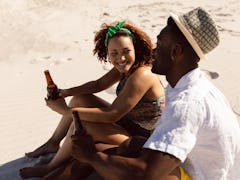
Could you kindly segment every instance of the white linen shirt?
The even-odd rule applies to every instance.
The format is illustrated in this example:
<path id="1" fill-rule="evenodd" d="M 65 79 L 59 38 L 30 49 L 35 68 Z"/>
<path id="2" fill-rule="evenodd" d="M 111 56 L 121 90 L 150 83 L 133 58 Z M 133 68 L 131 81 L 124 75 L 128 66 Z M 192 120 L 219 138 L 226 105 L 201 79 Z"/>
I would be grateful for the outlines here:
<path id="1" fill-rule="evenodd" d="M 185 75 L 179 80 L 174 88 L 169 85 L 167 86 L 166 95 L 166 105 L 162 115 L 159 120 L 158 125 L 153 133 L 144 145 L 143 147 L 168 153 L 179 159 L 183 163 L 182 165 L 189 174 L 193 180 L 240 180 L 240 130 L 238 122 L 234 113 L 223 95 L 202 73 L 198 67 Z"/>

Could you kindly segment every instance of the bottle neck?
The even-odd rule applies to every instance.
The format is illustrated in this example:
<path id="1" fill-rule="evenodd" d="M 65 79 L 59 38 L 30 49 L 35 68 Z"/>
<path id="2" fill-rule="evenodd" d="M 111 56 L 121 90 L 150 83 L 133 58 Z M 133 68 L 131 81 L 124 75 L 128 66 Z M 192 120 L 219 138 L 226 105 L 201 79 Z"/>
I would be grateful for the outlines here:
<path id="1" fill-rule="evenodd" d="M 48 70 L 47 70 L 45 71 L 44 71 L 47 83 L 48 86 L 51 86 L 56 84 L 54 83 Z"/>

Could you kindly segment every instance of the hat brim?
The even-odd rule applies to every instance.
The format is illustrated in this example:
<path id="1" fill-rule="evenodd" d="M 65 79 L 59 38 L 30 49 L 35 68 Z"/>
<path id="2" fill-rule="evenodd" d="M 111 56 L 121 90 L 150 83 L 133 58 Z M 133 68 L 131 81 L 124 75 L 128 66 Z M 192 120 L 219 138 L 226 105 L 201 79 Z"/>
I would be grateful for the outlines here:
<path id="1" fill-rule="evenodd" d="M 196 53 L 199 57 L 201 59 L 206 59 L 206 57 L 197 43 L 190 32 L 187 29 L 184 25 L 182 21 L 180 20 L 179 16 L 173 13 L 170 13 L 170 15 L 178 27 L 186 38 Z"/>

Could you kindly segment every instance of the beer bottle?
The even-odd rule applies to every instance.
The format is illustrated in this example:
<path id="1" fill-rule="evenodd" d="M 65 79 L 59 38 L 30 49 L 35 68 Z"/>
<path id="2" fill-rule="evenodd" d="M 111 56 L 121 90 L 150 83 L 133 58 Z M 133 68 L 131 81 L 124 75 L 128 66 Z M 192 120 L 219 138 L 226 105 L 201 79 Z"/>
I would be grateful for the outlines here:
<path id="1" fill-rule="evenodd" d="M 55 100 L 61 97 L 59 95 L 59 90 L 57 86 L 53 81 L 51 76 L 49 70 L 45 70 L 44 73 L 46 78 L 47 84 L 47 98 L 53 100 Z"/>
<path id="2" fill-rule="evenodd" d="M 81 122 L 79 115 L 77 111 L 72 111 L 72 115 L 74 123 L 74 132 L 73 130 L 74 135 L 86 135 L 86 131 Z"/>

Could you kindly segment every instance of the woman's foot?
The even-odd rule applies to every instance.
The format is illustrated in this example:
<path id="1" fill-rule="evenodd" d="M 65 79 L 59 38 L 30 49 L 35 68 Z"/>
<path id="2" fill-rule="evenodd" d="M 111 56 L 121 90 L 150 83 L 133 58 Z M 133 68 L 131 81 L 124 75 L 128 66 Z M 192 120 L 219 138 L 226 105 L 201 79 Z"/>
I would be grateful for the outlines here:
<path id="1" fill-rule="evenodd" d="M 28 153 L 25 153 L 25 156 L 32 158 L 36 158 L 42 155 L 44 155 L 50 153 L 54 153 L 58 151 L 59 147 L 59 143 L 55 144 L 57 143 L 54 143 L 50 140 L 48 141 L 44 144 L 33 151 Z"/>
<path id="2" fill-rule="evenodd" d="M 19 170 L 19 174 L 23 179 L 27 179 L 33 177 L 42 177 L 49 173 L 51 170 L 47 167 L 49 166 L 44 165 L 42 166 L 30 167 L 26 167 Z"/>

